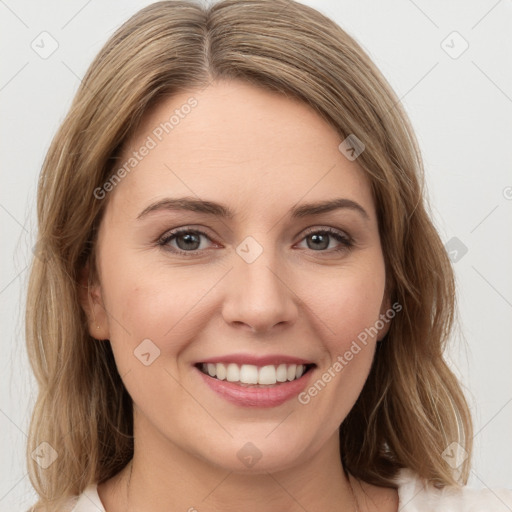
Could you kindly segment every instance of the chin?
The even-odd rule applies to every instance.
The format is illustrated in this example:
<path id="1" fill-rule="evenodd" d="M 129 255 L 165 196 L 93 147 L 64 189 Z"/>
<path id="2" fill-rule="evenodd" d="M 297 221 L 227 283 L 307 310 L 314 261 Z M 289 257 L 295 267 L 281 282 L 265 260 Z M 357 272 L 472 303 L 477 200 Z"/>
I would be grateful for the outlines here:
<path id="1" fill-rule="evenodd" d="M 285 470 L 296 465 L 302 460 L 307 460 L 307 455 L 303 452 L 298 450 L 300 446 L 303 451 L 305 444 L 302 437 L 298 435 L 294 436 L 280 435 L 268 434 L 266 429 L 265 433 L 255 436 L 245 436 L 227 440 L 223 443 L 214 442 L 204 447 L 205 451 L 196 454 L 210 464 L 238 474 L 262 474 Z"/>

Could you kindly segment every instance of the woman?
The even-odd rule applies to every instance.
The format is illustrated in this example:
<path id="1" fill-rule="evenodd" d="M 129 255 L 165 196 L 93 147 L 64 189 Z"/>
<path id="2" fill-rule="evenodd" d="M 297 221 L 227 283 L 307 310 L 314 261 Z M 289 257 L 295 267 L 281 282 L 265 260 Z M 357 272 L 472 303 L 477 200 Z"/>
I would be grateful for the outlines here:
<path id="1" fill-rule="evenodd" d="M 31 480 L 40 497 L 33 510 L 117 511 L 344 510 L 368 511 L 427 510 L 468 510 L 468 502 L 492 511 L 512 502 L 512 491 L 475 491 L 465 488 L 470 470 L 472 430 L 470 414 L 461 387 L 442 357 L 454 315 L 454 280 L 448 257 L 424 207 L 421 158 L 408 120 L 391 88 L 361 48 L 337 25 L 309 7 L 291 1 L 227 0 L 205 9 L 191 2 L 158 2 L 138 12 L 113 35 L 92 64 L 44 162 L 38 193 L 39 250 L 32 269 L 27 307 L 27 343 L 40 390 L 32 421 L 28 451 Z"/>

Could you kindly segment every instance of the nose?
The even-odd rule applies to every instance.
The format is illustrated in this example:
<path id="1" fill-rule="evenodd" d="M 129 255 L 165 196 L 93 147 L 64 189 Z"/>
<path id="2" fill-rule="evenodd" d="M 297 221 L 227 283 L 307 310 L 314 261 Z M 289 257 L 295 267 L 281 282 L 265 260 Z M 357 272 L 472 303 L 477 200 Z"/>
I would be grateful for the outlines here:
<path id="1" fill-rule="evenodd" d="M 227 276 L 227 286 L 222 309 L 223 317 L 227 323 L 238 328 L 248 330 L 254 333 L 267 334 L 278 326 L 289 326 L 295 322 L 298 316 L 298 305 L 300 301 L 293 289 L 293 283 L 289 282 L 291 278 L 291 272 L 287 271 L 285 262 L 276 255 L 276 251 L 266 248 L 255 261 L 249 262 L 237 254 L 234 254 L 234 266 Z"/>

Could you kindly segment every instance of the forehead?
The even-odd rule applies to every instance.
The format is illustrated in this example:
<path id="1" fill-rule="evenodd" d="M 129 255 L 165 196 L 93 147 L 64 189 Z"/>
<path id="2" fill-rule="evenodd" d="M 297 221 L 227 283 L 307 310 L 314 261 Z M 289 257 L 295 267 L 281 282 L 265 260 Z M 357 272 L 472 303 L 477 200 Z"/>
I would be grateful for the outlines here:
<path id="1" fill-rule="evenodd" d="M 303 199 L 307 202 L 344 196 L 362 202 L 371 215 L 375 213 L 368 178 L 357 162 L 349 160 L 337 149 L 343 138 L 308 105 L 295 99 L 239 81 L 219 81 L 204 89 L 181 92 L 163 100 L 145 115 L 136 132 L 125 145 L 116 167 L 125 166 L 129 171 L 114 191 L 114 195 L 128 196 L 132 204 L 169 196 L 197 196 L 231 204 L 233 210 L 250 208 L 252 204 L 262 212 L 269 204 L 294 206 Z"/>

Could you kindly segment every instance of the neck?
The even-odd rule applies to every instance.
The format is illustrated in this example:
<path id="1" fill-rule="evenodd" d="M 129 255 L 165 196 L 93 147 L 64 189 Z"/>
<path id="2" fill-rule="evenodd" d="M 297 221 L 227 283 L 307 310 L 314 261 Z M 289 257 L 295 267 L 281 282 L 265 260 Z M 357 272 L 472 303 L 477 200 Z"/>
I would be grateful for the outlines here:
<path id="1" fill-rule="evenodd" d="M 135 443 L 134 457 L 118 480 L 117 493 L 117 503 L 123 493 L 126 512 L 149 510 L 153 512 L 168 512 L 171 504 L 173 510 L 209 512 L 220 510 L 234 512 L 242 509 L 246 512 L 281 512 L 285 510 L 292 512 L 302 512 L 306 510 L 333 510 L 356 511 L 357 507 L 351 485 L 344 472 L 339 455 L 338 431 L 311 459 L 287 469 L 272 472 L 263 470 L 258 473 L 237 473 L 212 464 L 192 455 L 166 440 L 164 447 L 153 439 Z M 117 510 L 106 503 L 107 509 Z"/>

